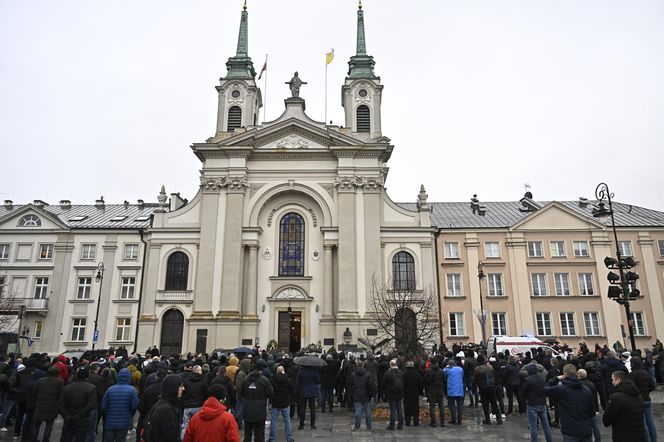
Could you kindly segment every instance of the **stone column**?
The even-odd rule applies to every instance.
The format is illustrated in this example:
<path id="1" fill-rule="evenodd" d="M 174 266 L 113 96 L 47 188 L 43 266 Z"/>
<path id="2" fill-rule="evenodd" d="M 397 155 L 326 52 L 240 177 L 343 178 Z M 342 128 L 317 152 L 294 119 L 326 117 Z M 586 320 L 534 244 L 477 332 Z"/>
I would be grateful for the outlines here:
<path id="1" fill-rule="evenodd" d="M 259 244 L 257 243 L 247 244 L 249 254 L 249 258 L 247 278 L 247 297 L 243 314 L 245 318 L 257 319 L 257 260 Z"/>
<path id="2" fill-rule="evenodd" d="M 242 287 L 242 262 L 244 256 L 242 246 L 242 221 L 244 198 L 244 192 L 247 185 L 246 178 L 242 177 L 229 177 L 227 187 L 224 230 L 224 242 L 222 256 L 223 276 L 221 290 L 221 298 L 219 315 L 223 318 L 239 318 L 240 314 Z"/>
<path id="3" fill-rule="evenodd" d="M 48 303 L 48 312 L 45 318 L 43 327 L 44 331 L 51 331 L 51 333 L 43 333 L 44 348 L 54 351 L 59 351 L 60 345 L 60 341 L 67 341 L 69 330 L 63 328 L 64 314 L 65 306 L 68 301 L 68 285 L 70 272 L 72 268 L 72 253 L 74 249 L 73 235 L 68 233 L 58 234 L 54 248 L 54 267 L 52 273 L 53 277 L 51 285 L 52 288 Z"/>
<path id="4" fill-rule="evenodd" d="M 516 327 L 515 331 L 510 329 L 511 336 L 520 336 L 527 332 L 535 334 L 533 314 L 530 295 L 529 276 L 526 258 L 526 244 L 523 234 L 519 234 L 513 233 L 511 238 L 508 237 L 507 244 L 508 253 L 509 257 L 508 262 L 513 294 L 512 303 L 514 311 L 514 322 Z"/>
<path id="5" fill-rule="evenodd" d="M 380 286 L 384 281 L 382 271 L 382 255 L 380 234 L 381 218 L 380 202 L 381 203 L 382 180 L 375 178 L 366 178 L 363 183 L 364 220 L 360 220 L 364 230 L 363 236 L 364 238 L 364 282 L 362 288 L 365 294 L 360 294 L 364 301 L 363 306 L 365 310 L 371 309 L 370 304 L 370 297 L 372 296 L 373 286 L 372 282 L 374 278 Z M 423 280 L 416 281 L 418 288 L 423 287 Z"/>
<path id="6" fill-rule="evenodd" d="M 656 252 L 653 248 L 654 241 L 648 232 L 639 232 L 639 236 L 638 243 L 641 250 L 642 262 L 640 271 L 637 265 L 635 271 L 640 274 L 642 283 L 636 285 L 647 298 L 652 309 L 653 322 L 647 331 L 649 335 L 658 337 L 664 333 L 664 323 L 659 316 L 664 310 L 659 282 L 657 264 L 654 257 Z M 643 305 L 645 299 L 641 299 L 634 303 L 630 303 L 631 309 L 638 311 Z M 647 286 L 643 285 L 644 279 Z"/>
<path id="7" fill-rule="evenodd" d="M 193 298 L 193 307 L 192 318 L 212 318 L 212 303 L 214 274 L 216 269 L 215 263 L 216 249 L 215 250 L 218 226 L 218 215 L 220 195 L 220 190 L 217 186 L 216 187 L 204 188 L 201 199 L 201 219 L 200 242 L 199 250 L 197 259 L 196 278 L 196 292 Z M 189 275 L 190 280 L 194 275 Z"/>
<path id="8" fill-rule="evenodd" d="M 97 348 L 108 348 L 108 342 L 114 340 L 114 324 L 117 308 L 110 309 L 113 295 L 112 288 L 116 287 L 115 274 L 115 256 L 118 248 L 117 243 L 117 235 L 108 235 L 102 247 L 103 251 L 103 260 L 105 268 L 103 278 L 104 279 L 101 293 L 97 293 L 99 306 L 99 315 L 97 328 L 100 334 L 99 341 L 96 345 Z M 92 321 L 89 323 L 93 326 L 89 330 L 94 331 L 94 316 L 96 313 L 96 305 L 92 304 L 93 310 L 90 312 Z M 90 342 L 94 336 L 90 334 Z M 93 285 L 93 291 L 97 287 Z M 96 296 L 93 292 L 92 297 Z"/>
<path id="9" fill-rule="evenodd" d="M 479 249 L 480 243 L 475 233 L 468 233 L 464 244 L 466 248 L 467 258 L 467 263 L 469 271 L 470 299 L 470 316 L 465 319 L 466 334 L 470 337 L 470 342 L 480 342 L 482 335 L 482 328 L 481 324 L 475 315 L 475 311 L 480 311 L 480 294 L 479 281 L 474 272 L 476 270 L 479 259 Z M 472 323 L 472 336 L 467 332 L 471 329 L 470 324 Z M 483 290 L 482 296 L 487 296 L 486 290 Z M 487 326 L 489 321 L 487 319 Z"/>
<path id="10" fill-rule="evenodd" d="M 337 319 L 353 319 L 357 317 L 357 292 L 356 239 L 356 188 L 355 178 L 344 178 L 338 179 L 337 185 L 338 193 L 339 227 L 339 244 L 338 251 L 339 273 L 339 297 Z"/>
<path id="11" fill-rule="evenodd" d="M 323 318 L 330 318 L 334 317 L 333 306 L 333 244 L 324 244 L 324 273 L 325 271 L 324 288 Z"/>

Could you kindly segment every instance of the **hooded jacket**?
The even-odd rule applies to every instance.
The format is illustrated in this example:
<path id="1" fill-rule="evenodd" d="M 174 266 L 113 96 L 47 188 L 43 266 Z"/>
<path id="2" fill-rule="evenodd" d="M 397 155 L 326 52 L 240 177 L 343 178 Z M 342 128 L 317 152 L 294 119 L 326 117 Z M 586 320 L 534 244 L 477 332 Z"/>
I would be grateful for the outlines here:
<path id="1" fill-rule="evenodd" d="M 352 395 L 353 401 L 362 403 L 369 402 L 373 392 L 375 392 L 376 387 L 373 379 L 363 367 L 357 367 L 350 376 L 350 380 L 352 389 Z"/>
<path id="2" fill-rule="evenodd" d="M 58 402 L 63 392 L 64 387 L 64 383 L 60 377 L 60 373 L 57 367 L 53 366 L 48 369 L 47 376 L 37 381 L 33 392 L 33 396 L 36 400 L 34 419 L 40 421 L 55 419 L 58 414 Z"/>
<path id="3" fill-rule="evenodd" d="M 443 371 L 446 378 L 447 386 L 447 391 L 448 397 L 464 397 L 464 375 L 462 367 L 455 364 L 451 366 L 445 367 Z"/>
<path id="4" fill-rule="evenodd" d="M 58 409 L 65 422 L 75 421 L 81 419 L 87 418 L 90 412 L 97 407 L 98 402 L 96 393 L 97 391 L 95 386 L 83 380 L 77 380 L 65 386 L 58 405 Z"/>
<path id="5" fill-rule="evenodd" d="M 207 396 L 208 383 L 206 377 L 202 374 L 194 373 L 184 381 L 185 388 L 184 393 L 184 408 L 198 408 L 202 406 Z"/>
<path id="6" fill-rule="evenodd" d="M 554 399 L 558 400 L 558 405 L 560 409 L 561 432 L 565 435 L 577 438 L 585 438 L 592 436 L 592 418 L 595 414 L 592 395 L 591 391 L 586 387 L 576 378 L 566 378 L 558 385 L 558 378 L 552 378 L 548 386 L 544 388 L 544 394 Z"/>
<path id="7" fill-rule="evenodd" d="M 101 409 L 102 407 L 102 413 L 106 415 L 106 421 L 105 428 L 110 430 L 130 428 L 132 425 L 132 418 L 137 409 L 139 400 L 136 390 L 132 385 L 131 373 L 128 369 L 124 368 L 119 371 L 117 384 L 109 388 L 106 392 L 102 400 Z"/>
<path id="8" fill-rule="evenodd" d="M 240 401 L 242 398 L 242 388 L 245 381 L 249 373 L 250 369 L 250 359 L 243 359 L 240 363 L 239 368 L 236 372 L 235 379 L 235 383 L 236 397 Z"/>
<path id="9" fill-rule="evenodd" d="M 69 376 L 69 370 L 66 364 L 65 365 L 66 359 L 65 355 L 61 355 L 57 357 L 57 362 L 54 363 L 53 366 L 57 367 L 59 371 L 60 376 L 65 384 L 66 383 L 67 383 Z"/>
<path id="10" fill-rule="evenodd" d="M 273 395 L 273 389 L 267 377 L 263 376 L 260 371 L 255 370 L 248 375 L 242 387 L 242 396 L 244 403 L 244 420 L 250 422 L 257 422 L 266 420 L 267 414 L 267 402 Z"/>
<path id="11" fill-rule="evenodd" d="M 614 392 L 609 401 L 602 417 L 603 424 L 606 426 L 612 426 L 612 436 L 614 441 L 619 442 L 623 441 L 636 442 L 641 442 L 646 440 L 644 421 L 644 406 L 642 397 L 638 387 L 632 381 L 626 380 L 617 385 Z"/>
<path id="12" fill-rule="evenodd" d="M 229 364 L 226 368 L 226 376 L 228 376 L 234 383 L 236 375 L 236 374 L 239 368 L 238 363 L 239 365 L 239 361 L 237 357 L 234 356 L 229 359 Z"/>
<path id="13" fill-rule="evenodd" d="M 178 397 L 177 397 L 179 386 L 184 383 L 179 375 L 167 375 L 161 383 L 162 393 L 160 398 L 154 406 L 149 416 L 150 422 L 150 433 L 146 439 L 150 441 L 169 442 L 180 442 L 182 415 L 181 411 L 178 407 Z"/>
<path id="14" fill-rule="evenodd" d="M 210 397 L 204 403 L 201 409 L 190 420 L 184 436 L 184 442 L 240 442 L 239 430 L 236 422 L 234 418 L 220 401 L 214 397 Z"/>

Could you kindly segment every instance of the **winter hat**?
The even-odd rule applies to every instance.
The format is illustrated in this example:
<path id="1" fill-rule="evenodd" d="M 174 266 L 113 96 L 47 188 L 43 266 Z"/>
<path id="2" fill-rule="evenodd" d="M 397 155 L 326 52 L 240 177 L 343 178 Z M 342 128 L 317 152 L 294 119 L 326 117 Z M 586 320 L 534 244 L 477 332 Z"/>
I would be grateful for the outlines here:
<path id="1" fill-rule="evenodd" d="M 162 395 L 166 398 L 174 399 L 177 398 L 178 389 L 183 383 L 182 378 L 178 375 L 169 375 L 165 377 L 165 378 L 162 384 Z"/>
<path id="2" fill-rule="evenodd" d="M 22 371 L 26 368 L 25 365 L 21 364 L 20 363 L 17 367 L 17 372 L 21 372 Z"/>
<path id="3" fill-rule="evenodd" d="M 412 361 L 408 361 L 405 363 L 405 367 L 407 368 L 411 368 L 414 367 L 414 362 Z"/>
<path id="4" fill-rule="evenodd" d="M 86 366 L 81 366 L 76 372 L 76 378 L 79 380 L 85 380 L 88 378 L 89 374 L 89 368 Z"/>
<path id="5" fill-rule="evenodd" d="M 531 364 L 528 364 L 527 367 L 527 371 L 529 375 L 531 375 L 536 374 L 537 370 L 535 365 Z"/>
<path id="6" fill-rule="evenodd" d="M 208 397 L 214 397 L 219 400 L 222 400 L 226 398 L 226 391 L 225 387 L 221 384 L 214 384 L 209 387 L 207 391 Z"/>
<path id="7" fill-rule="evenodd" d="M 266 363 L 264 359 L 260 358 L 255 362 L 255 369 L 257 370 L 261 370 L 266 367 Z"/>

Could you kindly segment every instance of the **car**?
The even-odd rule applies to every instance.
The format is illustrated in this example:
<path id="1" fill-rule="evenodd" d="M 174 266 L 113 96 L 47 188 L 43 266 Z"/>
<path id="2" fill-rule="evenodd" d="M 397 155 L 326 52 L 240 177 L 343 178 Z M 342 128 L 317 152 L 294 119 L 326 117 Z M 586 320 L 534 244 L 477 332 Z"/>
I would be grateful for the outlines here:
<path id="1" fill-rule="evenodd" d="M 75 359 L 80 359 L 81 357 L 85 352 L 85 350 L 80 349 L 78 350 L 67 350 L 59 355 L 60 356 L 64 356 L 68 359 L 77 358 Z"/>

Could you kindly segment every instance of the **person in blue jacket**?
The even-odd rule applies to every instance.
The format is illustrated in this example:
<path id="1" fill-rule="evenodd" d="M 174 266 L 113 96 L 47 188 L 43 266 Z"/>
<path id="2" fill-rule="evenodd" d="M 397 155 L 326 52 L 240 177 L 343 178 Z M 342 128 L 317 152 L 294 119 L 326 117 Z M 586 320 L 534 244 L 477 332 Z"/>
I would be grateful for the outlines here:
<path id="1" fill-rule="evenodd" d="M 450 423 L 459 425 L 462 423 L 464 396 L 465 387 L 464 386 L 464 372 L 463 368 L 456 364 L 454 360 L 450 358 L 447 367 L 445 367 L 443 371 L 445 376 L 447 385 L 448 405 L 450 409 L 452 422 Z"/>
<path id="2" fill-rule="evenodd" d="M 105 435 L 104 442 L 114 442 L 125 441 L 128 432 L 132 425 L 132 418 L 137 409 L 139 401 L 136 390 L 131 384 L 131 374 L 128 369 L 124 368 L 119 371 L 117 384 L 109 388 L 103 397 L 101 406 L 102 412 L 106 417 L 105 426 Z"/>

